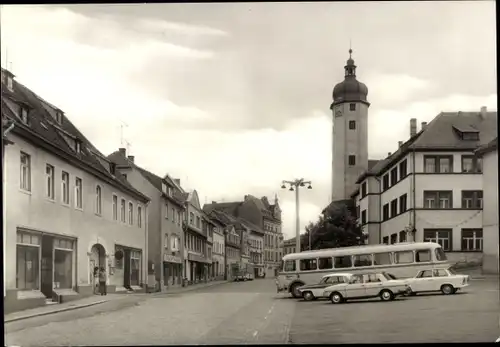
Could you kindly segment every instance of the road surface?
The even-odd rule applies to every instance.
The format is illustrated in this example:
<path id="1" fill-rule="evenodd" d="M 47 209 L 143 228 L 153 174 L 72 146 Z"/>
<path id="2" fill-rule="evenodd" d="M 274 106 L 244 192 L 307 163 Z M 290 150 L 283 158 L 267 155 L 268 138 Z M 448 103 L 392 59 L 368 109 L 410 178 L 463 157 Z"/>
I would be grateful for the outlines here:
<path id="1" fill-rule="evenodd" d="M 467 293 L 450 296 L 430 295 L 398 299 L 392 302 L 381 302 L 377 299 L 373 300 L 334 305 L 326 301 L 304 302 L 276 293 L 273 279 L 265 279 L 248 282 L 229 283 L 175 295 L 151 296 L 132 296 L 126 299 L 68 312 L 9 323 L 5 327 L 7 345 L 30 346 L 107 345 L 203 344 L 334 343 L 460 342 L 493 342 L 500 336 L 499 321 L 500 308 L 499 303 L 498 282 L 490 280 L 474 281 Z"/>

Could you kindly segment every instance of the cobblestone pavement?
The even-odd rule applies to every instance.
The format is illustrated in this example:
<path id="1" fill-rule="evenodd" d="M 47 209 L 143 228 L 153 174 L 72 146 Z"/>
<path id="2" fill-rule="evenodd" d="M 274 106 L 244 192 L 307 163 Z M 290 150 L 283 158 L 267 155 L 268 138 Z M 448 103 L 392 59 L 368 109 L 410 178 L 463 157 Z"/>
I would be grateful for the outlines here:
<path id="1" fill-rule="evenodd" d="M 247 282 L 230 283 L 179 294 L 164 295 L 130 298 L 127 304 L 123 300 L 50 316 L 41 317 L 6 324 L 6 345 L 35 346 L 89 345 L 130 345 L 207 344 L 330 343 L 433 342 L 494 342 L 499 337 L 499 304 L 498 283 L 493 281 L 475 281 L 467 293 L 450 296 L 435 295 L 414 297 L 387 303 L 377 300 L 334 305 L 326 301 L 306 302 L 289 298 L 282 294 L 277 294 L 272 278 Z"/>

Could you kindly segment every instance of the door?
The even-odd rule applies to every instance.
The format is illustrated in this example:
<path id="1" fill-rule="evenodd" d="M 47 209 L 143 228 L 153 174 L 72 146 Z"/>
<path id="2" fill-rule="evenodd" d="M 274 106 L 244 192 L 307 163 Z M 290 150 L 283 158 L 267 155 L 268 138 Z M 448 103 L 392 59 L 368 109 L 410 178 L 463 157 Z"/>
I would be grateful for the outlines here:
<path id="1" fill-rule="evenodd" d="M 439 291 L 442 285 L 449 282 L 448 277 L 448 273 L 443 269 L 433 269 L 433 278 L 431 282 L 430 282 L 432 285 L 430 290 L 435 291 Z"/>
<path id="2" fill-rule="evenodd" d="M 354 275 L 351 279 L 351 281 L 346 287 L 346 297 L 349 298 L 362 297 L 366 296 L 365 282 L 364 284 L 363 281 L 363 277 L 358 275 Z"/>
<path id="3" fill-rule="evenodd" d="M 414 292 L 419 292 L 432 291 L 433 283 L 432 271 L 430 270 L 422 270 L 417 276 L 411 283 L 411 287 Z"/>
<path id="4" fill-rule="evenodd" d="M 48 298 L 53 298 L 53 250 L 54 238 L 46 235 L 42 235 L 41 254 L 41 290 L 44 295 Z"/>
<path id="5" fill-rule="evenodd" d="M 131 270 L 131 263 L 130 250 L 128 249 L 124 249 L 124 256 L 123 260 L 124 266 L 124 287 L 128 289 L 132 289 L 130 288 Z"/>
<path id="6" fill-rule="evenodd" d="M 383 285 L 383 283 L 377 274 L 370 274 L 368 275 L 364 275 L 365 289 L 365 295 L 368 296 L 372 296 L 374 297 L 378 295 L 382 289 Z"/>

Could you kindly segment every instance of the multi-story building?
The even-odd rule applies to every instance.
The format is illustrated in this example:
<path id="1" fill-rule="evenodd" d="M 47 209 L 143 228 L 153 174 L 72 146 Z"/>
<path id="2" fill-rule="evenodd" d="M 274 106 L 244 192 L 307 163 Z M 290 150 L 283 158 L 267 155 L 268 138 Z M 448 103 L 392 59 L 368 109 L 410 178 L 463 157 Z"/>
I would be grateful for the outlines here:
<path id="1" fill-rule="evenodd" d="M 499 232 L 498 179 L 498 142 L 497 137 L 489 143 L 479 148 L 476 152 L 477 158 L 482 158 L 483 172 L 483 186 L 488 188 L 484 189 L 483 198 L 483 215 L 482 226 L 484 238 L 483 247 L 483 272 L 488 273 L 499 273 Z M 469 243 L 480 243 L 481 239 L 477 238 L 473 233 L 465 242 Z"/>
<path id="2" fill-rule="evenodd" d="M 250 228 L 249 240 L 250 244 L 250 262 L 254 268 L 254 274 L 255 278 L 264 276 L 264 261 L 263 257 L 264 243 L 264 237 L 265 233 L 262 229 L 252 223 L 253 224 L 249 226 Z"/>
<path id="3" fill-rule="evenodd" d="M 203 212 L 201 208 L 196 190 L 192 192 L 183 194 L 186 202 L 185 220 L 183 225 L 184 233 L 184 257 L 185 261 L 184 268 L 184 275 L 187 279 L 189 283 L 197 283 L 208 280 L 208 266 L 212 261 L 211 257 L 208 259 L 207 250 L 207 235 L 206 230 L 203 230 L 202 221 Z"/>
<path id="4" fill-rule="evenodd" d="M 108 292 L 135 290 L 140 290 L 146 281 L 147 247 L 148 232 L 147 225 L 147 207 L 150 199 L 129 184 L 110 161 L 92 145 L 60 109 L 52 105 L 15 80 L 11 73 L 2 69 L 1 81 L 2 85 L 1 108 L 2 116 L 14 124 L 7 136 L 12 144 L 4 148 L 4 254 L 5 292 L 4 305 L 7 312 L 46 304 L 46 299 L 58 299 L 63 296 L 67 300 L 93 294 L 95 290 L 95 268 L 104 267 L 108 274 Z"/>
<path id="5" fill-rule="evenodd" d="M 182 218 L 185 208 L 182 198 L 184 192 L 178 183 L 168 175 L 162 178 L 144 169 L 136 164 L 134 156 L 128 156 L 124 147 L 109 155 L 108 159 L 115 163 L 116 167 L 132 186 L 150 198 L 151 202 L 148 209 L 148 264 L 149 286 L 154 287 L 156 291 L 164 291 L 171 287 L 176 287 L 182 285 L 183 244 L 182 239 Z M 117 197 L 113 195 L 114 203 L 117 203 Z"/>
<path id="6" fill-rule="evenodd" d="M 283 250 L 284 255 L 290 254 L 292 253 L 296 253 L 296 239 L 295 237 L 284 241 Z"/>
<path id="7" fill-rule="evenodd" d="M 213 231 L 216 227 L 216 223 L 211 220 L 208 215 L 206 215 L 202 210 L 202 228 L 205 234 L 207 235 L 206 246 L 207 251 L 206 256 L 208 261 L 207 266 L 207 279 L 212 281 L 213 277 Z"/>
<path id="8" fill-rule="evenodd" d="M 497 122 L 497 112 L 487 112 L 485 107 L 479 112 L 451 112 L 441 113 L 428 124 L 423 121 L 421 130 L 417 133 L 415 118 L 410 121 L 410 139 L 405 142 L 399 142 L 397 151 L 380 161 L 371 169 L 362 174 L 356 182 L 361 186 L 353 193 L 363 229 L 367 231 L 370 244 L 412 241 L 430 241 L 439 243 L 449 253 L 448 258 L 454 261 L 481 261 L 483 246 L 483 161 L 474 155 L 474 151 L 482 144 L 486 144 L 496 136 Z"/>
<path id="9" fill-rule="evenodd" d="M 220 221 L 216 216 L 210 215 L 209 217 L 211 221 L 214 225 L 213 232 L 213 237 L 212 260 L 212 277 L 217 280 L 221 280 L 224 279 L 225 271 L 225 231 L 224 233 L 225 227 L 224 223 Z"/>
<path id="10" fill-rule="evenodd" d="M 265 233 L 264 238 L 264 266 L 265 275 L 269 277 L 274 277 L 277 273 L 282 254 L 283 237 L 281 227 L 281 211 L 277 197 L 274 204 L 270 204 L 266 196 L 260 199 L 250 195 L 245 195 L 244 200 L 240 202 L 220 203 L 214 202 L 204 205 L 204 210 L 208 212 L 215 210 L 222 211 L 230 215 L 252 223 L 263 229 Z"/>

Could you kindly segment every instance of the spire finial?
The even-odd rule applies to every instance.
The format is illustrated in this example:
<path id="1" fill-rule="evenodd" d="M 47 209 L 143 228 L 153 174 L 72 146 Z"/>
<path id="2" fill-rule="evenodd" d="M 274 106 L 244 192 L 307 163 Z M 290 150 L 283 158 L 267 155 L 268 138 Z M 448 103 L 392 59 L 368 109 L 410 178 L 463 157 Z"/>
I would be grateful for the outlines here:
<path id="1" fill-rule="evenodd" d="M 351 60 L 352 48 L 352 41 L 350 38 L 350 44 L 349 53 L 350 57 L 349 57 Z"/>

